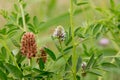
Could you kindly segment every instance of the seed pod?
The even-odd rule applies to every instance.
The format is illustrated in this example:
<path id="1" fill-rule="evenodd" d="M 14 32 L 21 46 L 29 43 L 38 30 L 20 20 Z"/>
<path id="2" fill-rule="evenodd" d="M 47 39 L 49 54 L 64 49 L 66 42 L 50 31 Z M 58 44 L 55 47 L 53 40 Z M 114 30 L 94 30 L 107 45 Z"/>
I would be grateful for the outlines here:
<path id="1" fill-rule="evenodd" d="M 26 56 L 30 59 L 31 57 L 35 57 L 37 52 L 37 44 L 36 43 L 34 34 L 31 32 L 27 32 L 23 34 L 21 41 L 21 50 L 22 54 Z"/>
<path id="2" fill-rule="evenodd" d="M 47 60 L 47 55 L 44 49 L 45 48 L 41 48 L 40 50 L 41 54 L 40 56 L 42 59 L 45 64 Z"/>

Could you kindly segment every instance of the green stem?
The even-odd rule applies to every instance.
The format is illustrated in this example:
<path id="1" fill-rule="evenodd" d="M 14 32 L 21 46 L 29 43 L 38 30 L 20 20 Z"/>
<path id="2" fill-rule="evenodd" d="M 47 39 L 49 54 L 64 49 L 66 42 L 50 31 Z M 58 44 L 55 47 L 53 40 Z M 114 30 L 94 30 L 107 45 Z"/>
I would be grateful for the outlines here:
<path id="1" fill-rule="evenodd" d="M 66 59 L 64 55 L 64 53 L 62 43 L 60 39 L 59 40 L 60 45 L 61 49 L 61 52 L 65 61 L 70 68 L 71 72 L 74 73 L 73 69 L 71 68 L 71 64 L 70 66 Z M 73 75 L 74 75 L 74 74 L 73 73 Z"/>
<path id="2" fill-rule="evenodd" d="M 76 53 L 76 49 L 74 35 L 74 31 L 73 18 L 73 12 L 74 14 L 73 9 L 73 0 L 70 0 L 70 22 L 72 35 L 72 43 L 73 47 L 72 52 L 72 68 L 74 72 L 73 73 L 74 80 L 76 80 L 76 61 L 77 57 Z"/>
<path id="3" fill-rule="evenodd" d="M 14 57 L 11 53 L 11 52 L 4 41 L 2 41 L 3 45 L 6 49 L 7 50 L 9 55 L 11 58 L 13 62 L 16 66 L 19 70 L 20 69 Z"/>
<path id="4" fill-rule="evenodd" d="M 26 23 L 25 19 L 24 15 L 25 17 L 24 12 L 24 11 L 23 7 L 21 3 L 19 3 L 20 8 L 22 17 L 23 25 L 24 30 L 26 33 L 26 26 L 25 21 Z"/>

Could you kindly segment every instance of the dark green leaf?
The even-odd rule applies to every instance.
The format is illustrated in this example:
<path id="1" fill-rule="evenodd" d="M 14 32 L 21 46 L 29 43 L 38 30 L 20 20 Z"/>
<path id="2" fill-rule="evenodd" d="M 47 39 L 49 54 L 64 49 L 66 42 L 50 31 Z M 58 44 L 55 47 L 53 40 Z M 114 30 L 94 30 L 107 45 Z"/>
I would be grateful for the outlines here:
<path id="1" fill-rule="evenodd" d="M 78 58 L 76 69 L 77 73 L 78 72 L 81 66 L 82 60 L 80 56 Z"/>
<path id="2" fill-rule="evenodd" d="M 86 69 L 87 69 L 91 68 L 94 61 L 94 54 L 93 54 L 87 64 Z"/>
<path id="3" fill-rule="evenodd" d="M 25 15 L 25 19 L 26 23 L 28 23 L 30 19 L 30 17 L 28 13 Z"/>
<path id="4" fill-rule="evenodd" d="M 70 46 L 68 47 L 63 50 L 65 52 L 73 48 L 73 46 Z"/>
<path id="5" fill-rule="evenodd" d="M 1 54 L 4 59 L 8 58 L 7 57 L 6 49 L 3 47 L 1 49 L 2 54 L 1 52 Z"/>
<path id="6" fill-rule="evenodd" d="M 14 45 L 14 46 L 19 47 L 20 47 L 20 45 L 15 39 L 11 38 L 11 40 Z"/>
<path id="7" fill-rule="evenodd" d="M 80 80 L 80 76 L 78 75 L 76 75 L 77 80 Z"/>
<path id="8" fill-rule="evenodd" d="M 0 80 L 7 80 L 7 76 L 4 72 L 0 70 Z"/>
<path id="9" fill-rule="evenodd" d="M 0 33 L 4 35 L 6 35 L 7 31 L 6 28 L 4 28 L 0 30 Z"/>
<path id="10" fill-rule="evenodd" d="M 54 52 L 49 49 L 45 47 L 46 48 L 44 48 L 48 55 L 55 61 L 56 59 L 56 57 L 54 53 L 52 53 Z"/>
<path id="11" fill-rule="evenodd" d="M 39 60 L 39 66 L 40 70 L 43 70 L 45 66 L 44 67 L 44 63 L 41 57 Z"/>
<path id="12" fill-rule="evenodd" d="M 18 54 L 17 52 L 16 59 L 18 60 L 16 60 L 18 64 L 22 63 L 22 62 L 26 57 L 22 55 L 20 51 L 19 52 Z"/>
<path id="13" fill-rule="evenodd" d="M 69 43 L 73 40 L 72 39 L 71 35 L 66 42 L 65 46 L 66 44 L 66 46 L 70 44 Z"/>
<path id="14" fill-rule="evenodd" d="M 15 79 L 21 79 L 23 76 L 22 72 L 15 66 L 11 64 L 7 63 L 4 63 L 5 68 L 13 75 Z"/>

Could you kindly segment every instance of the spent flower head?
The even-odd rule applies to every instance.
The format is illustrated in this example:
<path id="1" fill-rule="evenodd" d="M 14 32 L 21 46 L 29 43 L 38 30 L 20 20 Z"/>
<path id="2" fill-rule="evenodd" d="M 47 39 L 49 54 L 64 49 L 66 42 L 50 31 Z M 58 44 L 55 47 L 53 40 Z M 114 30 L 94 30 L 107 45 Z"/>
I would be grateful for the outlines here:
<path id="1" fill-rule="evenodd" d="M 54 38 L 57 38 L 61 40 L 61 41 L 65 40 L 66 33 L 65 32 L 64 28 L 60 25 L 58 26 L 57 27 L 54 32 L 53 35 Z"/>

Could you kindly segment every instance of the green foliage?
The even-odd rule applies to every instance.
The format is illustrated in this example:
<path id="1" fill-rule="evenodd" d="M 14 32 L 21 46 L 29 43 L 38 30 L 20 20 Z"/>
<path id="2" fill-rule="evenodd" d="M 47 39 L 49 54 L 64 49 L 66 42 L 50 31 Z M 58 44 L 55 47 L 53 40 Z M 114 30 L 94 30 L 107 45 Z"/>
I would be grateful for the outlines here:
<path id="1" fill-rule="evenodd" d="M 105 8 L 101 7 L 98 7 L 98 5 L 94 5 L 93 6 L 94 2 L 87 0 L 70 0 L 70 10 L 64 11 L 66 12 L 59 11 L 59 4 L 61 8 L 61 3 L 56 0 L 41 0 L 40 5 L 41 9 L 44 9 L 39 11 L 44 14 L 44 16 L 38 13 L 40 17 L 37 16 L 35 10 L 31 10 L 36 14 L 32 14 L 26 9 L 29 4 L 27 1 L 19 0 L 14 2 L 13 8 L 11 12 L 1 9 L 0 13 L 6 21 L 4 26 L 0 30 L 0 80 L 101 80 L 100 77 L 101 77 L 105 80 L 106 75 L 112 76 L 108 74 L 115 71 L 117 72 L 120 67 L 120 33 L 120 4 L 113 0 L 109 0 L 110 6 Z M 21 40 L 23 35 L 27 32 L 32 32 L 35 36 L 35 41 L 31 41 L 33 35 L 29 44 L 25 49 L 20 47 L 25 46 L 28 41 Z M 64 25 L 63 27 L 64 31 L 54 29 L 56 31 L 55 35 L 60 36 L 56 38 L 52 34 L 53 28 L 57 25 Z M 30 58 L 25 56 L 31 56 L 34 51 L 30 47 L 31 46 L 37 46 L 37 53 Z M 43 50 L 40 50 L 40 47 L 46 45 Z M 29 36 L 24 38 L 27 39 L 30 37 L 30 33 Z M 66 7 L 69 6 L 65 2 Z M 33 51 L 31 54 L 27 54 L 32 51 Z M 54 48 L 53 42 L 56 46 Z M 24 50 L 30 48 L 28 51 Z M 41 8 L 41 3 L 43 6 Z M 24 43 L 23 45 L 20 43 Z M 116 78 L 113 80 L 117 80 Z M 119 76 L 116 77 L 120 78 Z"/>

